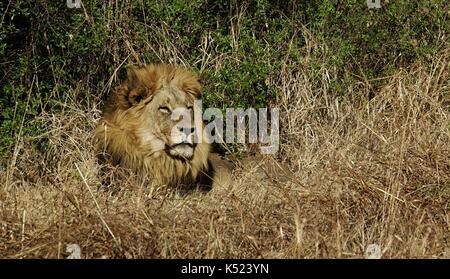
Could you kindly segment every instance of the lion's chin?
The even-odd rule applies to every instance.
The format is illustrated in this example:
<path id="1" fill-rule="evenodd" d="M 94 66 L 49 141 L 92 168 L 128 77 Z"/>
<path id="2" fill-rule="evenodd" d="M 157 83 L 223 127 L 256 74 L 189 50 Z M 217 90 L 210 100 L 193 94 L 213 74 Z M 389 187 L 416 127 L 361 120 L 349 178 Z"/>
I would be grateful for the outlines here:
<path id="1" fill-rule="evenodd" d="M 169 152 L 171 156 L 177 157 L 183 159 L 189 160 L 193 157 L 194 151 L 194 147 L 188 144 L 179 144 L 169 149 Z"/>

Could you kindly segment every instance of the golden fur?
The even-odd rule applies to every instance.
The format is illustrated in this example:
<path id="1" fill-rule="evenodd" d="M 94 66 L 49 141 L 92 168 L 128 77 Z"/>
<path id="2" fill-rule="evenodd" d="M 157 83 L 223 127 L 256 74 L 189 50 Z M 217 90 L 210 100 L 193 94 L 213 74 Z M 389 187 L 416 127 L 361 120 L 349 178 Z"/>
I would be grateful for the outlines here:
<path id="1" fill-rule="evenodd" d="M 194 185 L 198 183 L 213 184 L 229 184 L 230 170 L 222 165 L 219 158 L 210 156 L 210 145 L 204 141 L 195 145 L 189 142 L 193 134 L 186 135 L 180 132 L 181 141 L 171 134 L 176 123 L 170 119 L 169 113 L 174 109 L 182 108 L 191 112 L 194 100 L 201 98 L 202 88 L 198 80 L 191 72 L 176 66 L 160 64 L 154 64 L 139 68 L 129 68 L 127 78 L 118 87 L 105 107 L 102 118 L 94 134 L 100 158 L 133 170 L 149 178 L 153 183 L 171 185 Z"/>

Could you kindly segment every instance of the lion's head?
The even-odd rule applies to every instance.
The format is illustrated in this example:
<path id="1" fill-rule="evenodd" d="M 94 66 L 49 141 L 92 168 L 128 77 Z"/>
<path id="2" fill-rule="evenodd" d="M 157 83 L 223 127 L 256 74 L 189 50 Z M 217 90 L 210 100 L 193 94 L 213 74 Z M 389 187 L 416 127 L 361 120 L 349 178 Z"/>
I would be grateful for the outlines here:
<path id="1" fill-rule="evenodd" d="M 210 145 L 203 140 L 199 143 L 194 139 L 196 135 L 201 136 L 194 127 L 194 102 L 201 98 L 201 92 L 202 88 L 196 76 L 182 68 L 170 65 L 149 65 L 141 68 L 129 68 L 126 78 L 116 90 L 104 109 L 102 121 L 95 131 L 95 138 L 101 153 L 108 156 L 114 162 L 146 174 L 156 183 L 167 184 L 196 182 L 201 173 L 208 171 L 209 165 L 208 158 L 210 149 Z"/>

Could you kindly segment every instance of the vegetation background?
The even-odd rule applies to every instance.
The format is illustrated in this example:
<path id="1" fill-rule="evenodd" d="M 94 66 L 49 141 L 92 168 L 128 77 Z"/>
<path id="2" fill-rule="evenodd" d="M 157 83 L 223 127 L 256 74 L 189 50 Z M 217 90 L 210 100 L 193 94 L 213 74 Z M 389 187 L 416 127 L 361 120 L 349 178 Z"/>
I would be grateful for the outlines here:
<path id="1" fill-rule="evenodd" d="M 447 1 L 381 1 L 381 9 L 369 9 L 364 0 L 290 1 L 208 1 L 84 0 L 80 9 L 68 8 L 65 1 L 36 0 L 32 1 L 8 0 L 0 4 L 0 257 L 66 257 L 66 245 L 74 243 L 81 247 L 82 257 L 170 257 L 220 258 L 265 257 L 285 258 L 300 257 L 368 257 L 366 250 L 369 244 L 378 244 L 381 257 L 450 257 L 450 185 L 449 6 Z M 225 150 L 236 166 L 233 187 L 188 195 L 165 189 L 149 189 L 132 179 L 112 190 L 101 189 L 91 138 L 104 101 L 120 80 L 121 73 L 127 65 L 157 62 L 181 64 L 201 74 L 205 86 L 204 107 L 281 107 L 281 151 L 274 156 L 260 157 L 254 146 L 228 145 Z"/>

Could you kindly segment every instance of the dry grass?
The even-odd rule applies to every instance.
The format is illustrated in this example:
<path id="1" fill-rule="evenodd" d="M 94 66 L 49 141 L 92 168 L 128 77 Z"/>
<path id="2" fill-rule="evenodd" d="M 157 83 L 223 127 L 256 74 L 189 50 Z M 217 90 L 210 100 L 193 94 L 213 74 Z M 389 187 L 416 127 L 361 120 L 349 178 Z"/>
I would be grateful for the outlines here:
<path id="1" fill-rule="evenodd" d="M 48 138 L 51 148 L 42 155 L 28 144 L 31 139 L 20 136 L 6 173 L 0 174 L 0 256 L 10 258 L 67 258 L 66 245 L 79 244 L 83 258 L 325 258 L 361 258 L 369 244 L 379 244 L 384 258 L 441 258 L 450 256 L 450 96 L 449 72 L 450 51 L 446 50 L 436 56 L 433 65 L 416 65 L 389 78 L 388 85 L 371 100 L 366 97 L 371 90 L 369 81 L 355 84 L 346 97 L 336 97 L 330 89 L 330 69 L 322 68 L 322 77 L 312 77 L 307 69 L 291 72 L 286 61 L 286 70 L 269 81 L 278 87 L 278 106 L 281 110 L 281 149 L 277 156 L 253 157 L 234 162 L 237 166 L 233 174 L 234 184 L 228 189 L 215 189 L 208 193 L 181 193 L 168 189 L 151 189 L 130 175 L 129 181 L 117 182 L 114 189 L 102 189 L 92 145 L 92 132 L 100 116 L 99 101 L 92 101 L 83 106 L 69 99 L 63 112 L 56 114 L 44 114 L 40 116 L 47 124 L 49 132 L 41 137 Z M 220 61 L 205 61 L 211 68 L 220 67 Z"/>

